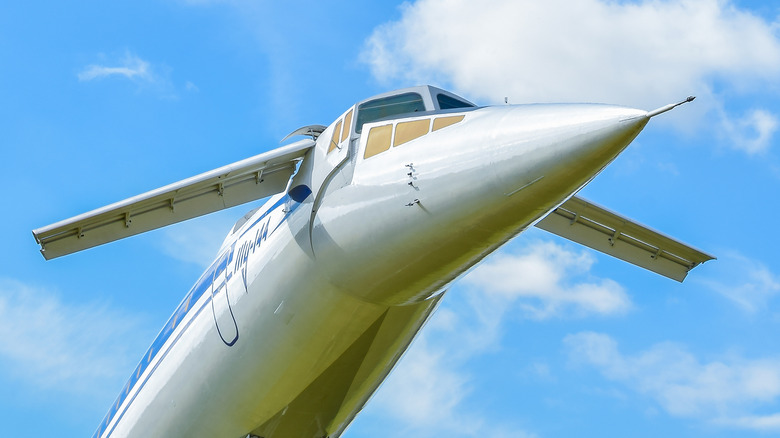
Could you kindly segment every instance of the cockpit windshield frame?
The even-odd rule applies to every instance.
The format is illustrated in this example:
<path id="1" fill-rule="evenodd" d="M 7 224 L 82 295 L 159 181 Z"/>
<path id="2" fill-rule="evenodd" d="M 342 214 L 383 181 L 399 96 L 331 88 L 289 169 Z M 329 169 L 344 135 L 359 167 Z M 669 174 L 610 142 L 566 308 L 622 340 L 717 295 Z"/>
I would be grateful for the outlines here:
<path id="1" fill-rule="evenodd" d="M 363 125 L 377 120 L 403 114 L 426 111 L 425 103 L 421 94 L 414 92 L 405 93 L 383 97 L 368 101 L 363 103 L 358 106 L 357 119 L 355 129 L 356 134 L 361 134 Z"/>

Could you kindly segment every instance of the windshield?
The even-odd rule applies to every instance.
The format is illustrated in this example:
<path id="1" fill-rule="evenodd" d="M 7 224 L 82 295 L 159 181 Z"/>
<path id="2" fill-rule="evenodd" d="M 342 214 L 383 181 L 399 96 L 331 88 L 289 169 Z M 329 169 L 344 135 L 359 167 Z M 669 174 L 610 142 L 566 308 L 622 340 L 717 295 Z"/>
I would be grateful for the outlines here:
<path id="1" fill-rule="evenodd" d="M 356 127 L 356 133 L 361 133 L 363 124 L 391 116 L 408 113 L 425 111 L 425 106 L 421 95 L 417 93 L 406 93 L 368 101 L 360 105 L 359 104 Z"/>

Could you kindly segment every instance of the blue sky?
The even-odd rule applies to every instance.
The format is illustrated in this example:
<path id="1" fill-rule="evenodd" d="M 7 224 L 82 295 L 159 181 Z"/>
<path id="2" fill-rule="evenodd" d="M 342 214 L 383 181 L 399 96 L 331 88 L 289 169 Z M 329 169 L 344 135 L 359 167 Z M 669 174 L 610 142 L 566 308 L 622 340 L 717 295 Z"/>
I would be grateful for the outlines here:
<path id="1" fill-rule="evenodd" d="M 679 284 L 533 229 L 515 240 L 453 287 L 425 331 L 345 436 L 475 437 L 632 436 L 768 436 L 780 434 L 780 264 L 776 256 L 780 155 L 777 132 L 780 121 L 780 8 L 769 2 L 700 0 L 639 2 L 595 0 L 516 1 L 421 0 L 402 4 L 394 2 L 139 1 L 131 2 L 4 2 L 0 10 L 0 165 L 8 198 L 0 224 L 4 233 L 0 279 L 0 436 L 27 437 L 50 431 L 67 438 L 91 435 L 143 352 L 210 259 L 234 220 L 252 206 L 245 206 L 49 262 L 39 255 L 30 230 L 276 147 L 287 133 L 305 124 L 328 124 L 356 100 L 395 88 L 428 83 L 446 88 L 480 104 L 580 101 L 624 104 L 649 110 L 694 94 L 698 100 L 653 120 L 633 145 L 581 195 L 719 256 Z"/>

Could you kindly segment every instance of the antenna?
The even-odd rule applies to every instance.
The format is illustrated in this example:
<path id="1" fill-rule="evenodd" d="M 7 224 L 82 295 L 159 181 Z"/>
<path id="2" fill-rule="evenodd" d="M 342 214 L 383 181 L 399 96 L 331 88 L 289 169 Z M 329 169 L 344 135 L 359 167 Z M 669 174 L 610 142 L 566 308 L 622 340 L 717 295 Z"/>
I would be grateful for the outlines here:
<path id="1" fill-rule="evenodd" d="M 695 96 L 689 96 L 684 100 L 680 102 L 674 104 L 670 104 L 659 108 L 655 110 L 648 112 L 647 117 L 651 118 L 655 116 L 671 110 L 678 106 L 682 105 L 686 103 L 691 102 L 695 99 Z"/>

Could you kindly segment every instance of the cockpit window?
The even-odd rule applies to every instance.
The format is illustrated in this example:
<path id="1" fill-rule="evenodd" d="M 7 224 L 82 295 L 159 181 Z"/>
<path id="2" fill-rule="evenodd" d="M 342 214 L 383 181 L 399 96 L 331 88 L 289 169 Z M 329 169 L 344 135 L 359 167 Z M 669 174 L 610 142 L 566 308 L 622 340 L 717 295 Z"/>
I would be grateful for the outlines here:
<path id="1" fill-rule="evenodd" d="M 417 93 L 403 93 L 405 94 L 396 95 L 365 102 L 358 107 L 357 121 L 356 126 L 356 133 L 361 133 L 364 124 L 387 117 L 401 114 L 425 111 L 425 106 L 421 95 Z"/>
<path id="2" fill-rule="evenodd" d="M 328 153 L 329 153 L 338 147 L 339 142 L 340 144 L 340 138 L 342 129 L 342 120 L 339 120 L 336 125 L 335 125 L 330 144 L 328 149 Z"/>
<path id="3" fill-rule="evenodd" d="M 393 129 L 392 123 L 387 125 L 373 127 L 370 129 L 364 154 L 364 159 L 368 158 L 388 150 L 390 146 Z"/>
<path id="4" fill-rule="evenodd" d="M 347 137 L 348 139 L 350 132 L 351 128 L 352 118 L 353 111 L 351 109 L 346 116 L 344 120 L 344 127 L 341 139 L 342 143 Z"/>
<path id="5" fill-rule="evenodd" d="M 460 122 L 465 118 L 464 114 L 459 116 L 441 117 L 434 119 L 433 126 L 433 131 L 436 131 Z"/>
<path id="6" fill-rule="evenodd" d="M 428 133 L 430 125 L 430 119 L 425 119 L 398 123 L 396 127 L 393 146 L 398 146 L 425 135 Z"/>
<path id="7" fill-rule="evenodd" d="M 438 94 L 437 99 L 440 109 L 444 110 L 447 109 L 465 108 L 474 107 L 474 105 L 460 100 L 444 94 Z"/>

